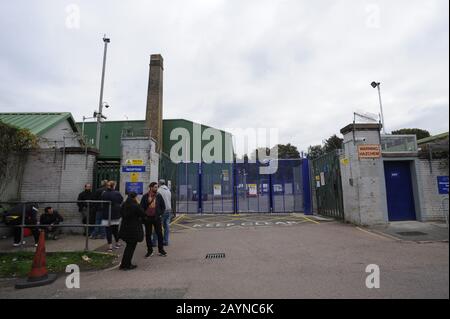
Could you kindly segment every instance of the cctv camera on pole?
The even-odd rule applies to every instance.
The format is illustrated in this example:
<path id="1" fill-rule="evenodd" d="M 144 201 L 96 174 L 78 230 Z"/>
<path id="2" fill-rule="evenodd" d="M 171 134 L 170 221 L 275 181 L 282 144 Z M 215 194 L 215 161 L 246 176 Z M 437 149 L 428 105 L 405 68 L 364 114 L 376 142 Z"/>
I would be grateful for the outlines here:
<path id="1" fill-rule="evenodd" d="M 100 95 L 99 106 L 99 110 L 97 114 L 96 113 L 97 121 L 96 142 L 96 147 L 99 151 L 100 149 L 100 135 L 102 115 L 103 99 L 104 78 L 105 74 L 106 57 L 107 51 L 107 46 L 109 42 L 110 44 L 110 39 L 106 38 L 106 34 L 103 38 L 104 46 L 103 66 L 102 70 L 101 85 Z"/>

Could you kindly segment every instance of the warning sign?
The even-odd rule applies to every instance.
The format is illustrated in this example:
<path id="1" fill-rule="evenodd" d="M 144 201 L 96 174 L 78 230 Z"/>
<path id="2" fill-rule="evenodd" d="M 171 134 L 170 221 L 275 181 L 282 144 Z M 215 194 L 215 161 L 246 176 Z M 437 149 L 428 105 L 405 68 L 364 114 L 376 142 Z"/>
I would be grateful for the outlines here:
<path id="1" fill-rule="evenodd" d="M 213 188 L 214 192 L 214 196 L 220 196 L 221 194 L 221 184 L 214 184 Z"/>
<path id="2" fill-rule="evenodd" d="M 125 161 L 125 165 L 128 166 L 142 166 L 144 165 L 144 161 L 141 159 L 128 159 Z"/>
<path id="3" fill-rule="evenodd" d="M 363 145 L 358 145 L 358 155 L 359 159 L 369 159 L 380 158 L 381 156 L 381 146 L 378 144 L 365 144 Z"/>
<path id="4" fill-rule="evenodd" d="M 129 174 L 131 175 L 131 182 L 138 182 L 139 178 L 139 173 L 134 172 L 134 173 Z"/>

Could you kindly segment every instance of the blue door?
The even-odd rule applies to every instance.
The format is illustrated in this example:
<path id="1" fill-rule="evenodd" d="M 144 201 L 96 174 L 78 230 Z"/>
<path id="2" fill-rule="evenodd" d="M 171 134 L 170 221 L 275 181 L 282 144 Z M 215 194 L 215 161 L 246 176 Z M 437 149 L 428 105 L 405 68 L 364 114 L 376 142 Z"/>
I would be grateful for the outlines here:
<path id="1" fill-rule="evenodd" d="M 385 161 L 384 164 L 386 187 L 388 210 L 389 221 L 396 221 L 415 220 L 416 218 L 410 168 L 410 162 L 404 161 Z"/>

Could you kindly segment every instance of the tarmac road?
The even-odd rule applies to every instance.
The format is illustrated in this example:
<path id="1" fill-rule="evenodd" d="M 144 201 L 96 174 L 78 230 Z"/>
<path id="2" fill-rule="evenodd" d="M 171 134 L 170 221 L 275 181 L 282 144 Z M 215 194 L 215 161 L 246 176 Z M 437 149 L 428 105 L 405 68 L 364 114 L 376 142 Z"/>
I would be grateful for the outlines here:
<path id="1" fill-rule="evenodd" d="M 139 266 L 136 270 L 125 272 L 115 269 L 81 274 L 81 289 L 69 289 L 65 288 L 65 277 L 61 277 L 53 285 L 23 290 L 14 290 L 14 281 L 0 281 L 0 298 L 217 298 L 221 299 L 232 298 L 416 298 L 449 298 L 449 243 L 441 242 L 423 244 L 401 241 L 364 231 L 355 227 L 336 222 L 327 222 L 296 216 L 279 216 L 280 220 L 292 220 L 298 223 L 273 224 L 257 226 L 256 222 L 262 222 L 261 218 L 246 226 L 238 225 L 227 227 L 191 227 L 196 223 L 210 224 L 215 222 L 223 224 L 227 220 L 203 220 L 187 216 L 183 226 L 172 234 L 171 245 L 167 247 L 168 257 L 153 256 L 147 259 L 143 257 L 146 249 L 143 242 L 138 245 L 134 261 Z M 380 289 L 368 289 L 365 284 L 367 274 L 365 270 L 368 264 L 377 264 L 380 269 Z M 204 259 L 207 253 L 225 253 L 225 259 Z M 248 220 L 252 217 L 242 217 Z M 182 221 L 181 216 L 177 223 Z"/>

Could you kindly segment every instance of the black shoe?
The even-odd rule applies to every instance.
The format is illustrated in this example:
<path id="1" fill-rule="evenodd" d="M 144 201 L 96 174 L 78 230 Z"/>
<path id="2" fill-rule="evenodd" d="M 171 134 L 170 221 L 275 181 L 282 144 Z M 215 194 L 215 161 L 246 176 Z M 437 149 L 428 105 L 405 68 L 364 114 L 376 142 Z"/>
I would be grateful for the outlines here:
<path id="1" fill-rule="evenodd" d="M 151 257 L 153 255 L 153 251 L 148 251 L 145 256 L 145 258 Z"/>
<path id="2" fill-rule="evenodd" d="M 166 252 L 163 250 L 159 252 L 159 256 L 166 257 L 167 256 L 167 252 Z"/>
<path id="3" fill-rule="evenodd" d="M 129 266 L 124 267 L 120 266 L 119 269 L 122 270 L 126 271 L 128 270 L 132 270 L 138 267 L 135 265 L 131 265 Z"/>

